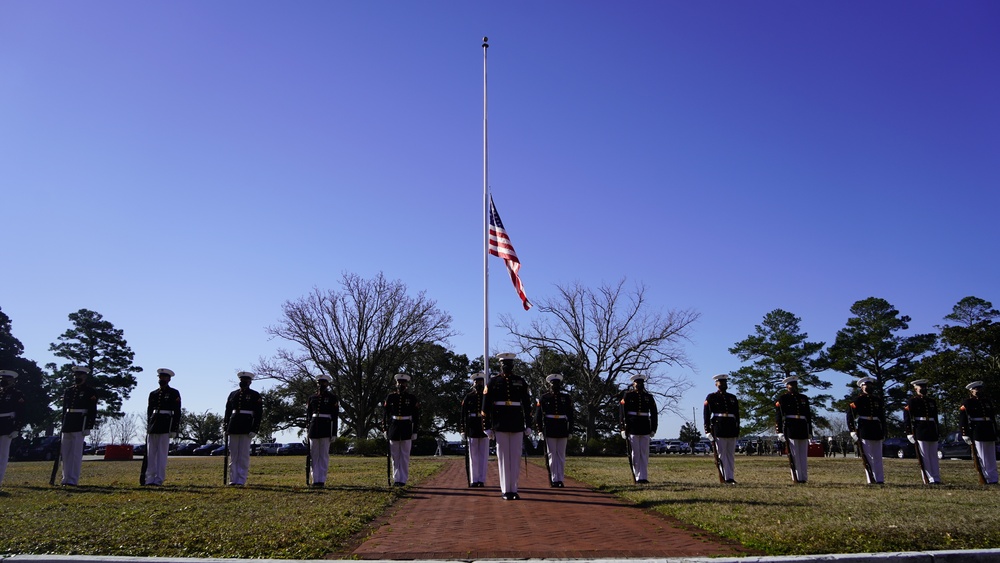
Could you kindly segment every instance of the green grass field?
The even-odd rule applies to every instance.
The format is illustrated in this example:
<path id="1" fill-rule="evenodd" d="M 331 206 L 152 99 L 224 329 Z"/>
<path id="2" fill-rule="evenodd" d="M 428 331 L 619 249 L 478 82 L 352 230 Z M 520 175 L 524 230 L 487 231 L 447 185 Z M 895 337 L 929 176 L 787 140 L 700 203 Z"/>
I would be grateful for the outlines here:
<path id="1" fill-rule="evenodd" d="M 249 485 L 243 488 L 221 487 L 221 458 L 171 458 L 164 488 L 140 488 L 137 483 L 140 462 L 85 462 L 80 488 L 49 487 L 50 462 L 11 462 L 0 498 L 0 554 L 76 554 L 177 557 L 308 558 L 344 556 L 353 537 L 386 511 L 401 495 L 385 486 L 385 459 L 333 456 L 326 490 L 311 490 L 304 487 L 304 457 L 253 457 Z M 569 476 L 642 506 L 674 517 L 771 555 L 988 548 L 1000 548 L 1000 528 L 997 524 L 1000 488 L 979 486 L 970 461 L 943 460 L 941 473 L 947 485 L 932 487 L 920 485 L 915 460 L 887 459 L 885 487 L 865 486 L 861 462 L 855 458 L 810 458 L 809 484 L 791 484 L 784 457 L 737 457 L 737 486 L 722 486 L 717 481 L 711 456 L 653 456 L 648 486 L 633 484 L 624 458 L 570 458 L 566 466 Z M 411 464 L 411 484 L 426 478 L 440 469 L 443 459 L 420 457 Z"/>

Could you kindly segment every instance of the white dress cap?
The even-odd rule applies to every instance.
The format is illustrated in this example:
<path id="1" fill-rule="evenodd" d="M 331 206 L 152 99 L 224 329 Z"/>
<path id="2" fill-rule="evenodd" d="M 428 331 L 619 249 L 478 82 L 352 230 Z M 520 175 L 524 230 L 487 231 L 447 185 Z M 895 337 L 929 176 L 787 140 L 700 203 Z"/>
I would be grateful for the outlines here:
<path id="1" fill-rule="evenodd" d="M 485 380 L 485 373 L 483 372 L 479 372 L 472 374 L 470 379 L 474 382 L 477 380 Z"/>
<path id="2" fill-rule="evenodd" d="M 317 381 L 323 381 L 332 382 L 332 377 L 328 374 L 325 373 L 321 374 L 317 377 Z"/>
<path id="3" fill-rule="evenodd" d="M 399 373 L 394 376 L 396 381 L 409 381 L 411 380 L 411 376 L 407 374 L 401 373 Z"/>
<path id="4" fill-rule="evenodd" d="M 81 366 L 77 365 L 72 367 L 72 372 L 75 373 L 83 373 L 88 374 L 90 373 L 90 369 L 86 366 Z"/>
<path id="5" fill-rule="evenodd" d="M 166 375 L 172 378 L 175 374 L 173 370 L 166 368 L 160 368 L 156 371 L 158 375 Z"/>
<path id="6" fill-rule="evenodd" d="M 967 390 L 971 390 L 975 388 L 982 387 L 983 385 L 983 381 L 974 381 L 967 385 L 966 388 Z"/>
<path id="7" fill-rule="evenodd" d="M 871 377 L 866 377 L 859 379 L 857 382 L 857 386 L 860 388 L 863 384 L 875 382 L 875 379 Z"/>
<path id="8" fill-rule="evenodd" d="M 555 373 L 557 374 L 551 374 L 546 377 L 546 381 L 548 382 L 557 381 L 562 381 L 563 379 L 563 375 L 561 374 Z"/>
<path id="9" fill-rule="evenodd" d="M 12 377 L 16 379 L 18 377 L 18 373 L 16 371 L 10 370 L 0 370 L 0 376 L 5 377 Z"/>
<path id="10" fill-rule="evenodd" d="M 635 374 L 630 377 L 630 381 L 645 381 L 647 380 L 647 376 L 642 374 Z"/>
<path id="11" fill-rule="evenodd" d="M 516 354 L 507 352 L 508 353 L 501 353 L 497 354 L 497 358 L 501 360 L 513 360 L 516 358 Z"/>
<path id="12" fill-rule="evenodd" d="M 713 377 L 713 381 L 723 381 L 728 380 L 729 377 L 728 374 L 719 374 L 714 376 Z"/>
<path id="13" fill-rule="evenodd" d="M 912 387 L 913 386 L 925 386 L 929 383 L 927 379 L 919 379 L 911 382 Z"/>
<path id="14" fill-rule="evenodd" d="M 787 385 L 792 382 L 797 382 L 799 377 L 795 376 L 790 376 L 782 380 L 782 385 Z"/>
<path id="15" fill-rule="evenodd" d="M 242 371 L 237 374 L 238 379 L 239 378 L 248 378 L 252 380 L 254 379 L 254 375 L 252 372 Z"/>

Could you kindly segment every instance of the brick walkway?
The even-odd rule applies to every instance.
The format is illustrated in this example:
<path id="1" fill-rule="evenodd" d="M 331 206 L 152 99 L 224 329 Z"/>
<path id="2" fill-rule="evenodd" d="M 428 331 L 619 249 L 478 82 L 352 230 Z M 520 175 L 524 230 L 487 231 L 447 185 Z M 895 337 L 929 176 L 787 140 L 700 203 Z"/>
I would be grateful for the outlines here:
<path id="1" fill-rule="evenodd" d="M 580 482 L 567 479 L 563 490 L 548 487 L 544 466 L 532 464 L 526 474 L 522 464 L 519 491 L 521 501 L 505 501 L 500 498 L 495 460 L 491 460 L 487 488 L 468 489 L 461 459 L 448 461 L 440 473 L 419 486 L 412 487 L 390 515 L 376 523 L 371 535 L 349 555 L 363 559 L 596 558 L 733 556 L 753 553 L 738 544 L 664 516 L 628 505 L 611 496 L 593 491 Z"/>

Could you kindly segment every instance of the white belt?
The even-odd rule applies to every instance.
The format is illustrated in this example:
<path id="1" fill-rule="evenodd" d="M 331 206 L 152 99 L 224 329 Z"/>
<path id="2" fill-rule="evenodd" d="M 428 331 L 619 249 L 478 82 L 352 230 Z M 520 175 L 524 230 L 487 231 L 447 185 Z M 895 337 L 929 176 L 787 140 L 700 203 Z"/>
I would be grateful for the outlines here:
<path id="1" fill-rule="evenodd" d="M 972 417 L 968 420 L 973 421 L 989 421 L 991 417 Z"/>
<path id="2" fill-rule="evenodd" d="M 493 405 L 500 406 L 521 406 L 521 402 L 517 401 L 496 401 Z"/>
<path id="3" fill-rule="evenodd" d="M 932 420 L 932 418 L 926 417 L 914 417 L 914 420 L 917 421 L 928 421 Z"/>
<path id="4" fill-rule="evenodd" d="M 472 418 L 478 418 L 479 416 L 479 414 L 477 413 L 469 413 L 469 417 Z"/>
<path id="5" fill-rule="evenodd" d="M 170 415 L 174 414 L 174 412 L 170 410 L 157 410 L 159 411 L 154 411 L 154 414 L 159 414 Z"/>
<path id="6" fill-rule="evenodd" d="M 394 420 L 410 420 L 413 418 L 410 416 L 392 416 L 391 418 Z"/>
<path id="7" fill-rule="evenodd" d="M 857 416 L 856 418 L 859 420 L 879 420 L 879 417 L 871 416 Z"/>
<path id="8" fill-rule="evenodd" d="M 713 413 L 712 417 L 735 417 L 735 415 L 731 413 Z"/>
<path id="9" fill-rule="evenodd" d="M 315 418 L 325 418 L 329 419 L 333 417 L 329 414 L 313 414 L 312 417 Z"/>
<path id="10" fill-rule="evenodd" d="M 646 412 L 640 412 L 630 411 L 626 413 L 627 415 L 636 416 L 643 416 L 647 417 L 651 414 Z"/>
<path id="11" fill-rule="evenodd" d="M 7 412 L 5 413 L 0 413 L 0 418 L 9 417 L 14 417 L 16 413 L 12 412 Z"/>
<path id="12" fill-rule="evenodd" d="M 566 415 L 552 414 L 547 414 L 546 413 L 545 418 L 559 419 L 566 418 Z"/>
<path id="13" fill-rule="evenodd" d="M 240 410 L 236 412 L 236 414 L 249 415 L 254 415 L 254 411 L 250 410 Z"/>
<path id="14" fill-rule="evenodd" d="M 785 415 L 786 420 L 787 419 L 805 419 L 807 418 L 803 415 Z"/>
<path id="15" fill-rule="evenodd" d="M 68 413 L 81 414 L 85 414 L 89 411 L 86 409 L 70 409 L 66 411 Z"/>

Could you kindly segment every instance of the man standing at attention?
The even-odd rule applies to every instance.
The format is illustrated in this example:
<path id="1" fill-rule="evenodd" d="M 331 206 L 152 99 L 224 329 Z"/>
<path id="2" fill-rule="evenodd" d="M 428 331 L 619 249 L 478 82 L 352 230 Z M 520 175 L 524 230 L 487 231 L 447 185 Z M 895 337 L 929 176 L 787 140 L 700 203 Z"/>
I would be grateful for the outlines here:
<path id="1" fill-rule="evenodd" d="M 2 486 L 8 461 L 11 442 L 16 437 L 23 426 L 25 401 L 21 392 L 15 388 L 15 383 L 18 376 L 18 372 L 11 370 L 0 370 L 0 486 Z"/>
<path id="2" fill-rule="evenodd" d="M 491 380 L 484 391 L 484 409 L 483 413 L 485 434 L 496 441 L 500 486 L 503 500 L 518 500 L 519 463 L 522 449 L 523 437 L 531 434 L 531 399 L 526 381 L 513 373 L 515 354 L 511 353 L 498 354 L 501 364 L 501 373 Z"/>
<path id="3" fill-rule="evenodd" d="M 658 412 L 653 395 L 645 390 L 646 376 L 638 374 L 631 376 L 632 386 L 624 392 L 620 400 L 619 417 L 622 436 L 627 440 L 631 451 L 630 459 L 635 483 L 648 484 L 648 460 L 651 436 L 656 433 L 658 418 Z"/>
<path id="4" fill-rule="evenodd" d="M 859 445 L 860 452 L 865 458 L 866 479 L 868 484 L 884 484 L 882 449 L 883 442 L 885 435 L 885 410 L 883 400 L 874 394 L 875 378 L 866 377 L 857 381 L 861 391 L 848 406 L 847 417 L 847 425 L 852 437 Z"/>
<path id="5" fill-rule="evenodd" d="M 978 460 L 978 471 L 983 482 L 988 485 L 995 485 L 998 481 L 997 462 L 995 444 L 997 438 L 996 417 L 996 409 L 992 400 L 985 395 L 982 381 L 975 381 L 966 386 L 970 393 L 970 397 L 964 400 L 960 408 L 960 427 L 963 439 L 968 444 L 974 449 L 974 459 Z"/>
<path id="6" fill-rule="evenodd" d="M 75 384 L 67 389 L 63 396 L 63 408 L 61 436 L 61 455 L 63 463 L 63 474 L 61 484 L 65 486 L 74 486 L 78 485 L 82 464 L 83 449 L 85 440 L 95 426 L 98 401 L 95 389 L 86 383 L 91 370 L 85 366 L 74 366 L 72 370 Z"/>
<path id="7" fill-rule="evenodd" d="M 395 375 L 396 391 L 388 395 L 383 406 L 383 430 L 389 443 L 389 447 L 392 464 L 393 486 L 404 486 L 408 480 L 408 472 L 412 442 L 417 436 L 417 431 L 420 415 L 420 406 L 416 397 L 407 391 L 411 376 L 402 373 Z"/>
<path id="8" fill-rule="evenodd" d="M 462 404 L 462 435 L 467 441 L 469 487 L 484 487 L 487 469 L 489 450 L 489 439 L 485 432 L 482 419 L 483 394 L 485 385 L 485 375 L 482 371 L 472 375 L 473 388 L 465 397 Z"/>
<path id="9" fill-rule="evenodd" d="M 239 388 L 230 393 L 227 400 L 224 418 L 224 425 L 228 439 L 228 444 L 230 459 L 230 468 L 229 480 L 231 486 L 242 486 L 246 483 L 249 471 L 251 442 L 259 430 L 261 424 L 263 411 L 261 398 L 258 392 L 249 388 L 254 377 L 251 372 L 242 371 L 237 374 L 239 381 Z"/>
<path id="10" fill-rule="evenodd" d="M 789 459 L 795 468 L 790 470 L 793 481 L 804 484 L 807 480 L 807 465 L 808 445 L 812 430 L 812 421 L 808 397 L 798 392 L 798 376 L 789 376 L 782 381 L 787 390 L 776 399 L 776 432 L 780 441 L 787 441 Z"/>
<path id="11" fill-rule="evenodd" d="M 331 439 L 336 437 L 338 424 L 339 410 L 339 397 L 330 390 L 331 376 L 325 373 L 318 376 L 317 381 L 318 391 L 308 399 L 306 416 L 308 425 L 308 434 L 312 464 L 310 470 L 314 488 L 323 488 L 327 477 L 329 461 L 329 454 Z"/>
<path id="12" fill-rule="evenodd" d="M 936 399 L 927 395 L 928 380 L 924 379 L 912 381 L 913 394 L 908 400 L 903 413 L 903 421 L 908 440 L 915 445 L 920 456 L 922 476 L 923 481 L 930 484 L 941 484 L 938 454 L 939 429 L 938 422 L 938 409 Z"/>
<path id="13" fill-rule="evenodd" d="M 572 399 L 563 389 L 563 376 L 559 374 L 551 374 L 546 377 L 546 381 L 550 384 L 552 390 L 540 396 L 536 408 L 536 429 L 541 432 L 545 441 L 550 479 L 550 487 L 564 488 L 564 472 L 568 439 L 572 430 L 574 419 L 574 411 Z"/>
<path id="14" fill-rule="evenodd" d="M 169 448 L 169 440 L 178 433 L 181 420 L 181 398 L 180 393 L 169 385 L 174 373 L 171 369 L 161 368 L 157 370 L 159 387 L 149 394 L 147 406 L 147 429 L 146 472 L 144 478 L 144 484 L 148 486 L 162 486 L 165 477 Z"/>
<path id="15" fill-rule="evenodd" d="M 720 374 L 713 377 L 718 391 L 707 396 L 704 403 L 703 420 L 705 431 L 708 437 L 713 443 L 719 458 L 720 468 L 724 482 L 728 484 L 736 484 L 734 475 L 735 467 L 735 449 L 740 430 L 739 404 L 735 395 L 727 392 L 728 386 L 728 374 Z"/>

